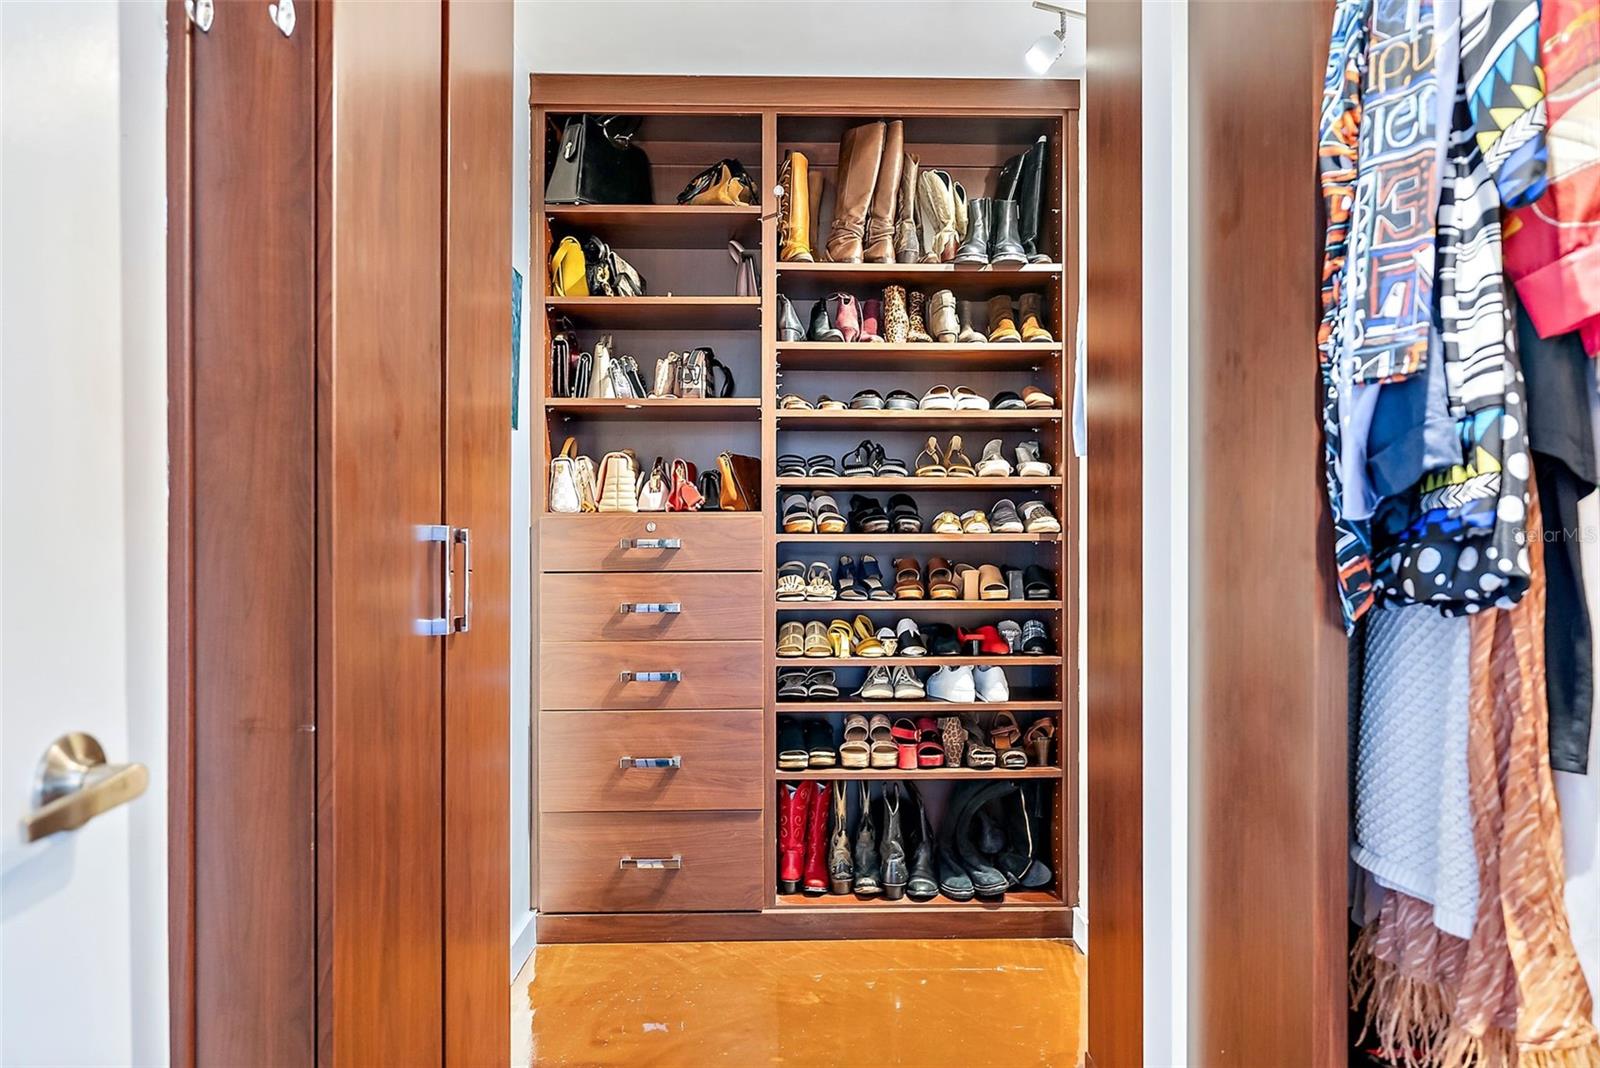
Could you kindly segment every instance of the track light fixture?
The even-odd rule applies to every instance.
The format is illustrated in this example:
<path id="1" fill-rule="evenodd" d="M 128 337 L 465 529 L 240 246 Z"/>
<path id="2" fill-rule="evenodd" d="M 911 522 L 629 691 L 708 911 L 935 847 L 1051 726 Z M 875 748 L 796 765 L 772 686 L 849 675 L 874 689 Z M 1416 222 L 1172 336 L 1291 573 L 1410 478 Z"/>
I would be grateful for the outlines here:
<path id="1" fill-rule="evenodd" d="M 1045 75 L 1066 50 L 1065 38 L 1068 17 L 1084 20 L 1086 13 L 1038 0 L 1034 0 L 1032 6 L 1037 9 L 1054 13 L 1059 17 L 1058 29 L 1037 39 L 1027 51 L 1025 58 L 1027 65 L 1035 75 Z"/>

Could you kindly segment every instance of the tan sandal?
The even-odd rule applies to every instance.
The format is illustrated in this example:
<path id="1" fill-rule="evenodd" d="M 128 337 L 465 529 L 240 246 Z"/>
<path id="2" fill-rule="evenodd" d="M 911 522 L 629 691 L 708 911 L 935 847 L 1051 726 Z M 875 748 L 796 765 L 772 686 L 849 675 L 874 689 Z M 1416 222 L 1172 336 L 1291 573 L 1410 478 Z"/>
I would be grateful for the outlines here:
<path id="1" fill-rule="evenodd" d="M 1027 755 L 1018 745 L 1021 736 L 1021 732 L 1014 715 L 1009 712 L 995 713 L 993 724 L 989 730 L 990 742 L 997 755 L 1000 766 L 1009 769 L 1018 769 L 1027 767 Z"/>
<path id="2" fill-rule="evenodd" d="M 936 437 L 930 436 L 927 442 L 927 446 L 917 454 L 914 464 L 914 472 L 917 477 L 945 477 L 948 472 L 941 458 L 941 454 Z"/>
<path id="3" fill-rule="evenodd" d="M 959 525 L 961 533 L 972 534 L 986 534 L 991 533 L 991 527 L 987 515 L 980 509 L 966 511 L 961 517 Z"/>
<path id="4" fill-rule="evenodd" d="M 924 599 L 926 594 L 920 566 L 915 559 L 907 557 L 894 560 L 895 574 L 895 585 L 894 592 L 896 599 Z"/>
<path id="5" fill-rule="evenodd" d="M 832 655 L 836 658 L 845 659 L 851 656 L 852 641 L 854 634 L 853 629 L 850 623 L 841 619 L 835 619 L 829 624 L 826 633 L 831 645 Z"/>
<path id="6" fill-rule="evenodd" d="M 941 534 L 959 534 L 963 532 L 963 527 L 960 519 L 954 512 L 944 511 L 935 516 L 931 522 L 930 529 L 932 533 Z"/>
<path id="7" fill-rule="evenodd" d="M 799 622 L 786 622 L 780 627 L 777 645 L 777 656 L 787 658 L 800 657 L 804 654 L 805 642 L 805 626 Z"/>
<path id="8" fill-rule="evenodd" d="M 866 769 L 869 765 L 870 748 L 869 743 L 870 731 L 868 718 L 864 715 L 857 713 L 848 716 L 844 722 L 843 741 L 839 748 L 840 764 L 845 769 Z"/>
<path id="9" fill-rule="evenodd" d="M 949 448 L 944 457 L 944 465 L 946 473 L 949 477 L 976 477 L 976 471 L 972 462 L 962 450 L 962 440 L 960 435 L 952 435 Z"/>
<path id="10" fill-rule="evenodd" d="M 960 598 L 969 601 L 980 600 L 980 583 L 978 569 L 972 565 L 964 563 L 955 566 L 954 575 L 960 589 Z"/>
<path id="11" fill-rule="evenodd" d="M 826 629 L 820 621 L 812 621 L 805 624 L 804 647 L 804 656 L 810 658 L 828 658 L 832 653 L 832 647 Z"/>
<path id="12" fill-rule="evenodd" d="M 1023 744 L 1031 753 L 1033 761 L 1037 766 L 1051 766 L 1050 749 L 1055 736 L 1056 728 L 1053 718 L 1045 716 L 1030 726 L 1023 739 Z"/>
<path id="13" fill-rule="evenodd" d="M 891 722 L 885 714 L 874 714 L 869 723 L 870 753 L 870 765 L 874 768 L 896 768 L 898 760 L 898 748 L 893 739 Z M 887 668 L 878 668 L 877 671 L 887 671 Z"/>
<path id="14" fill-rule="evenodd" d="M 954 573 L 948 561 L 940 557 L 934 557 L 929 560 L 927 575 L 928 592 L 930 599 L 959 599 L 960 587 L 954 579 Z"/>
<path id="15" fill-rule="evenodd" d="M 978 568 L 979 600 L 1009 600 L 1009 592 L 1007 584 L 998 566 L 991 564 L 983 564 Z"/>
<path id="16" fill-rule="evenodd" d="M 869 618 L 864 615 L 857 615 L 853 621 L 854 641 L 854 655 L 864 658 L 883 658 L 888 652 L 876 636 L 876 631 Z"/>

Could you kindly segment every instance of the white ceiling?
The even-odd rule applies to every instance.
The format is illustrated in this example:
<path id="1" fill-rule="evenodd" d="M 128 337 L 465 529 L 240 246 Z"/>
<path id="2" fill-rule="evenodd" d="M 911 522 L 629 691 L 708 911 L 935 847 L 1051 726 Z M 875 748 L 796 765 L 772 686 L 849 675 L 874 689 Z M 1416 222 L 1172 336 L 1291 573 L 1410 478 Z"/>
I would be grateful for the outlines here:
<path id="1" fill-rule="evenodd" d="M 517 0 L 517 52 L 533 71 L 575 73 L 993 77 L 1008 78 L 1032 77 L 1022 58 L 1033 40 L 1057 27 L 1056 16 L 1032 8 L 1029 0 L 624 0 Z M 1083 21 L 1068 19 L 1067 51 L 1048 76 L 1060 78 L 1081 77 L 1084 69 Z"/>

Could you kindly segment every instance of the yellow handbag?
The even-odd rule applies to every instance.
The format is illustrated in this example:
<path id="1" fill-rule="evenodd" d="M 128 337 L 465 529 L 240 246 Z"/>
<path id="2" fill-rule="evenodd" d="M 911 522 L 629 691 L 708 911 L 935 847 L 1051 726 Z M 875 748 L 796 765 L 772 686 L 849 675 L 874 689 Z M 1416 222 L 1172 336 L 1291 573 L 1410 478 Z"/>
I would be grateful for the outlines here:
<path id="1" fill-rule="evenodd" d="M 759 202 L 753 182 L 737 159 L 726 158 L 697 174 L 677 197 L 679 204 L 706 205 L 753 206 Z"/>
<path id="2" fill-rule="evenodd" d="M 550 261 L 550 282 L 553 296 L 589 297 L 585 256 L 580 242 L 574 237 L 569 236 L 561 239 Z"/>

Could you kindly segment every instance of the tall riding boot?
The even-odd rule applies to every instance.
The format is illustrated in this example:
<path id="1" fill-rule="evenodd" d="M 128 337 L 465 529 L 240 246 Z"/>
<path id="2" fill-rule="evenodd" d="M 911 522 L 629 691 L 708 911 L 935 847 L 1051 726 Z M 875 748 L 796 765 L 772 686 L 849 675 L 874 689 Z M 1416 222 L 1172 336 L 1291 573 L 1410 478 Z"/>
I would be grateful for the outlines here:
<path id="1" fill-rule="evenodd" d="M 1050 262 L 1050 255 L 1044 248 L 1043 218 L 1047 210 L 1046 185 L 1044 179 L 1047 151 L 1047 139 L 1042 135 L 1027 152 L 1022 165 L 1016 195 L 1019 206 L 1019 236 L 1030 262 Z"/>
<path id="2" fill-rule="evenodd" d="M 881 879 L 884 896 L 888 900 L 899 900 L 904 896 L 909 876 L 908 860 L 900 820 L 900 783 L 892 782 L 885 785 L 882 802 L 883 808 L 883 819 L 881 824 L 878 850 L 881 860 Z"/>
<path id="3" fill-rule="evenodd" d="M 969 228 L 969 208 L 967 192 L 960 182 L 952 181 L 952 194 L 954 209 L 954 225 L 957 244 L 966 239 Z"/>
<path id="4" fill-rule="evenodd" d="M 834 782 L 830 791 L 832 798 L 832 829 L 828 857 L 829 892 L 834 895 L 844 895 L 850 893 L 854 870 L 854 866 L 847 829 L 846 787 L 844 782 Z"/>
<path id="5" fill-rule="evenodd" d="M 811 796 L 804 851 L 803 878 L 802 888 L 804 893 L 814 895 L 827 893 L 829 880 L 826 854 L 830 792 L 824 783 L 811 782 L 815 788 Z"/>
<path id="6" fill-rule="evenodd" d="M 916 263 L 921 255 L 920 244 L 915 216 L 919 167 L 917 158 L 907 153 L 902 165 L 900 186 L 897 200 L 894 245 L 896 261 L 903 264 Z"/>
<path id="7" fill-rule="evenodd" d="M 954 262 L 958 264 L 987 265 L 990 261 L 990 221 L 992 200 L 986 198 L 976 198 L 970 204 L 968 211 L 969 222 L 966 238 L 958 250 Z"/>
<path id="8" fill-rule="evenodd" d="M 858 896 L 873 896 L 882 892 L 882 885 L 879 879 L 879 855 L 876 844 L 876 835 L 869 793 L 869 784 L 865 781 L 860 781 L 860 812 L 855 839 L 853 890 Z"/>
<path id="9" fill-rule="evenodd" d="M 779 183 L 784 191 L 779 202 L 780 260 L 787 262 L 811 262 L 813 258 L 810 235 L 810 218 L 809 166 L 806 156 L 799 152 L 787 151 L 780 172 Z"/>
<path id="10" fill-rule="evenodd" d="M 1018 237 L 1018 203 L 1013 200 L 993 200 L 990 207 L 990 263 L 994 265 L 1022 265 L 1028 262 L 1025 247 Z"/>
<path id="11" fill-rule="evenodd" d="M 828 260 L 821 233 L 822 221 L 822 206 L 825 181 L 824 173 L 818 172 L 810 172 L 808 167 L 808 178 L 810 201 L 808 218 L 814 227 L 816 240 L 812 247 L 812 252 L 816 261 L 823 262 Z"/>
<path id="12" fill-rule="evenodd" d="M 904 159 L 902 121 L 894 120 L 887 123 L 884 143 L 881 153 L 880 164 L 870 205 L 870 212 L 866 222 L 864 258 L 869 263 L 891 263 L 895 261 L 893 242 L 895 234 L 896 208 Z"/>
<path id="13" fill-rule="evenodd" d="M 779 784 L 779 811 L 780 819 L 779 836 L 780 852 L 778 881 L 780 893 L 791 894 L 798 892 L 802 873 L 806 823 L 815 782 L 808 781 L 797 784 Z"/>
<path id="14" fill-rule="evenodd" d="M 886 134 L 885 124 L 879 120 L 848 129 L 841 140 L 840 159 L 837 181 L 834 217 L 827 243 L 829 258 L 832 262 L 859 263 L 863 258 L 863 241 L 870 204 L 880 168 Z"/>
<path id="15" fill-rule="evenodd" d="M 952 262 L 959 244 L 955 224 L 955 205 L 952 180 L 946 171 L 936 170 L 921 170 L 919 175 L 918 214 L 921 230 L 922 263 Z"/>
<path id="16" fill-rule="evenodd" d="M 907 800 L 915 811 L 907 820 L 907 850 L 910 857 L 909 874 L 906 891 L 907 895 L 918 901 L 930 899 L 937 895 L 939 889 L 933 859 L 933 840 L 927 819 L 926 808 L 914 784 L 908 789 Z"/>

